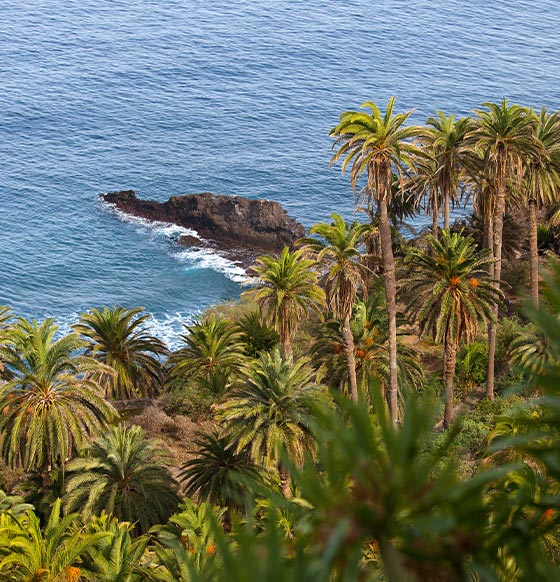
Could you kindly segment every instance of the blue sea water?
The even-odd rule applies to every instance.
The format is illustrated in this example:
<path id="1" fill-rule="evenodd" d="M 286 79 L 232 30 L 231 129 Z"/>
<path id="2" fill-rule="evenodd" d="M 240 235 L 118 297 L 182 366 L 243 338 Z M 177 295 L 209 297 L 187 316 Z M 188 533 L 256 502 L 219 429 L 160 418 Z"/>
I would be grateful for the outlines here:
<path id="1" fill-rule="evenodd" d="M 143 306 L 153 314 L 155 331 L 174 344 L 182 322 L 208 305 L 239 296 L 240 270 L 219 255 L 176 247 L 178 229 L 125 220 L 98 201 L 99 192 L 132 188 L 142 197 L 165 201 L 169 196 L 204 191 L 275 199 L 307 227 L 336 211 L 350 218 L 354 201 L 347 178 L 328 166 L 331 153 L 328 132 L 343 110 L 358 108 L 365 99 L 383 103 L 396 94 L 399 111 L 414 107 L 413 122 L 423 122 L 438 109 L 464 115 L 485 101 L 507 98 L 526 106 L 560 108 L 560 13 L 557 0 L 444 0 L 305 0 L 1 0 L 0 5 L 0 304 L 11 305 L 19 316 L 41 318 L 54 315 L 62 325 L 69 325 L 83 309 L 103 305 Z"/>

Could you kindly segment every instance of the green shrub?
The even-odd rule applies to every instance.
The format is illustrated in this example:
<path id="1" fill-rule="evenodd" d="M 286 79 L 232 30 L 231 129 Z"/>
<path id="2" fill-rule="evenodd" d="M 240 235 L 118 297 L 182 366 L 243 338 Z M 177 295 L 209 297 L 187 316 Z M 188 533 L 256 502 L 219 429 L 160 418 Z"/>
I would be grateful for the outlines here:
<path id="1" fill-rule="evenodd" d="M 201 390 L 197 387 L 186 384 L 181 389 L 175 390 L 164 395 L 159 399 L 158 403 L 165 413 L 171 416 L 180 415 L 187 416 L 196 421 L 205 420 L 212 418 L 212 406 L 216 403 L 216 399 L 211 393 Z"/>

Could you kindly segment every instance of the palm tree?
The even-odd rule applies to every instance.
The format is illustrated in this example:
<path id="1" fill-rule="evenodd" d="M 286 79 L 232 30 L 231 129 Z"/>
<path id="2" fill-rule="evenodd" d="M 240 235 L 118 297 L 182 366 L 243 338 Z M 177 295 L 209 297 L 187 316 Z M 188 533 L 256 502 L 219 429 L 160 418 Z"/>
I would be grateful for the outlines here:
<path id="1" fill-rule="evenodd" d="M 322 240 L 309 238 L 299 241 L 305 245 L 304 252 L 312 252 L 316 258 L 318 265 L 326 268 L 325 280 L 327 303 L 335 318 L 342 322 L 342 335 L 348 371 L 350 394 L 354 401 L 358 402 L 358 389 L 356 376 L 355 353 L 354 339 L 350 325 L 351 313 L 359 291 L 367 296 L 367 270 L 360 251 L 365 236 L 370 230 L 369 226 L 355 222 L 347 226 L 342 217 L 337 214 L 331 214 L 332 224 L 319 223 L 310 228 L 310 234 L 318 234 Z"/>
<path id="2" fill-rule="evenodd" d="M 356 351 L 356 374 L 358 385 L 363 394 L 369 395 L 368 391 L 372 378 L 386 393 L 389 374 L 388 334 L 387 314 L 384 308 L 384 298 L 376 291 L 369 296 L 367 302 L 357 301 L 350 324 Z M 314 362 L 318 370 L 318 374 L 329 387 L 340 390 L 348 381 L 348 370 L 345 362 L 344 347 L 339 337 L 339 326 L 336 321 L 328 320 L 323 327 L 313 347 Z M 418 356 L 414 349 L 399 340 L 398 350 L 399 407 L 403 402 L 403 395 L 407 390 L 421 387 L 424 379 Z"/>
<path id="3" fill-rule="evenodd" d="M 435 162 L 435 170 L 436 188 L 439 195 L 437 200 L 441 200 L 443 218 L 443 229 L 449 229 L 450 203 L 454 205 L 460 201 L 458 191 L 461 178 L 461 171 L 465 154 L 464 141 L 471 124 L 471 118 L 462 118 L 455 120 L 454 114 L 447 117 L 442 111 L 436 111 L 437 117 L 430 117 L 427 122 L 429 126 L 423 141 L 426 151 Z M 438 233 L 432 233 L 435 237 Z"/>
<path id="4" fill-rule="evenodd" d="M 106 533 L 86 533 L 80 523 L 76 514 L 72 514 L 61 517 L 61 502 L 59 498 L 54 504 L 48 521 L 42 530 L 40 520 L 30 509 L 24 518 L 12 521 L 0 528 L 0 555 L 5 555 L 0 562 L 0 575 L 2 579 L 25 582 L 78 582 L 81 578 L 81 558 L 88 548 L 92 547 L 104 537 Z"/>
<path id="5" fill-rule="evenodd" d="M 515 105 L 511 105 L 505 98 L 500 105 L 493 103 L 484 103 L 485 110 L 475 110 L 477 116 L 466 140 L 479 154 L 495 200 L 486 207 L 493 211 L 492 224 L 492 253 L 494 260 L 492 276 L 499 288 L 501 281 L 502 255 L 502 238 L 504 217 L 506 209 L 509 185 L 522 182 L 523 165 L 529 155 L 538 152 L 539 146 L 534 137 L 534 116 L 525 108 Z M 486 395 L 491 400 L 494 396 L 494 365 L 496 342 L 496 325 L 491 321 L 488 329 L 489 355 Z M 497 303 L 494 307 L 494 322 L 497 318 Z"/>
<path id="6" fill-rule="evenodd" d="M 201 434 L 193 441 L 197 447 L 196 457 L 184 463 L 178 478 L 184 483 L 184 492 L 189 497 L 196 495 L 202 500 L 223 507 L 242 507 L 247 481 L 259 481 L 261 476 L 259 469 L 251 460 L 247 450 L 237 451 L 230 439 L 216 433 L 210 434 Z"/>
<path id="7" fill-rule="evenodd" d="M 538 306 L 539 296 L 539 277 L 538 266 L 537 213 L 539 208 L 550 206 L 559 199 L 560 189 L 560 112 L 548 113 L 543 107 L 537 116 L 534 131 L 534 135 L 540 146 L 538 150 L 532 153 L 527 163 L 523 186 L 524 197 L 528 205 L 529 226 L 531 300 Z"/>
<path id="8" fill-rule="evenodd" d="M 245 360 L 244 348 L 241 335 L 232 322 L 212 314 L 205 316 L 200 316 L 190 325 L 185 327 L 186 333 L 180 336 L 186 346 L 172 353 L 168 361 L 170 367 L 169 381 L 193 379 L 199 387 L 210 392 L 216 396 L 220 396 L 228 390 L 234 377 L 243 367 Z"/>
<path id="9" fill-rule="evenodd" d="M 247 449 L 253 461 L 264 466 L 268 470 L 280 472 L 284 494 L 290 495 L 290 483 L 286 468 L 281 466 L 281 451 L 285 450 L 292 462 L 298 465 L 302 463 L 305 452 L 313 450 L 314 442 L 311 432 L 314 410 L 320 407 L 330 406 L 330 397 L 325 387 L 314 383 L 314 372 L 307 366 L 308 360 L 304 357 L 295 362 L 282 357 L 277 348 L 272 354 L 265 353 L 253 366 L 243 385 L 233 391 L 228 400 L 218 407 L 218 417 L 224 425 L 224 432 L 235 444 L 235 449 L 238 453 Z"/>
<path id="10" fill-rule="evenodd" d="M 248 357 L 257 358 L 262 351 L 271 351 L 278 343 L 278 335 L 272 327 L 262 321 L 259 312 L 256 310 L 245 314 L 236 322 L 236 326 L 241 335 L 241 340 L 244 345 L 244 351 Z"/>
<path id="11" fill-rule="evenodd" d="M 121 306 L 97 308 L 81 315 L 79 323 L 73 326 L 74 330 L 82 335 L 88 342 L 87 354 L 94 357 L 114 370 L 113 374 L 102 374 L 99 381 L 105 388 L 106 397 L 116 399 L 130 399 L 140 397 L 153 397 L 159 393 L 163 378 L 162 367 L 159 360 L 168 353 L 166 346 L 157 338 L 151 335 L 144 326 L 150 315 L 143 312 L 142 308 L 129 309 Z"/>
<path id="12" fill-rule="evenodd" d="M 253 288 L 244 293 L 256 301 L 266 321 L 271 322 L 278 334 L 286 358 L 292 358 L 291 338 L 303 317 L 313 312 L 319 313 L 325 302 L 325 296 L 323 291 L 317 284 L 317 274 L 310 269 L 314 264 L 313 260 L 304 259 L 302 250 L 291 251 L 285 246 L 279 257 L 262 256 L 257 259 L 256 263 L 251 269 L 257 280 Z"/>
<path id="13" fill-rule="evenodd" d="M 414 167 L 413 156 L 422 154 L 420 149 L 407 140 L 422 135 L 423 129 L 415 126 L 403 127 L 412 111 L 401 114 L 393 115 L 394 98 L 392 96 L 383 115 L 375 103 L 367 102 L 362 107 L 367 108 L 372 112 L 348 111 L 341 114 L 339 123 L 329 134 L 337 139 L 333 146 L 338 148 L 331 161 L 332 164 L 343 158 L 342 172 L 351 164 L 351 183 L 354 190 L 360 176 L 366 171 L 367 183 L 362 194 L 357 197 L 356 204 L 361 206 L 365 203 L 369 209 L 376 203 L 379 223 L 387 311 L 389 315 L 390 399 L 389 404 L 393 423 L 398 423 L 398 405 L 396 303 L 396 288 L 395 265 L 392 247 L 392 239 L 388 208 L 391 202 L 393 178 L 394 171 L 401 177 L 403 166 Z"/>
<path id="14" fill-rule="evenodd" d="M 91 534 L 100 534 L 104 536 L 99 539 L 95 545 L 89 545 L 82 556 L 82 563 L 81 574 L 84 580 L 95 582 L 140 582 L 144 579 L 138 571 L 140 562 L 148 543 L 148 538 L 142 536 L 133 540 L 133 527 L 130 523 L 122 522 L 106 514 L 101 514 L 88 524 L 86 531 Z"/>
<path id="15" fill-rule="evenodd" d="M 11 377 L 0 386 L 0 433 L 2 437 L 2 455 L 11 466 L 20 465 L 27 470 L 38 469 L 44 474 L 51 468 L 61 465 L 87 440 L 104 429 L 117 416 L 115 410 L 100 396 L 101 389 L 95 380 L 95 374 L 100 370 L 108 374 L 110 370 L 89 356 L 80 355 L 79 350 L 86 348 L 86 343 L 73 332 L 54 341 L 58 328 L 51 318 L 40 324 L 19 319 L 5 341 L 0 347 L 0 357 Z"/>
<path id="16" fill-rule="evenodd" d="M 105 511 L 121 520 L 136 523 L 137 531 L 146 532 L 152 525 L 164 522 L 176 508 L 179 500 L 177 495 L 175 483 L 167 468 L 169 461 L 167 454 L 156 443 L 145 438 L 144 432 L 137 425 L 128 428 L 124 425 L 119 425 L 84 448 L 82 456 L 69 462 L 66 467 L 68 477 L 65 485 L 64 502 L 66 512 L 79 511 L 86 519 Z"/>
<path id="17" fill-rule="evenodd" d="M 412 267 L 410 290 L 413 298 L 409 309 L 415 314 L 419 327 L 420 333 L 430 333 L 436 342 L 443 342 L 444 360 L 444 381 L 445 399 L 444 426 L 448 427 L 453 417 L 453 385 L 457 352 L 461 342 L 472 342 L 478 333 L 480 324 L 493 318 L 492 307 L 499 302 L 500 292 L 493 282 L 488 278 L 487 267 L 492 258 L 487 251 L 478 251 L 471 238 L 444 230 L 440 241 L 428 234 L 427 241 L 430 252 L 412 248 L 406 262 Z"/>

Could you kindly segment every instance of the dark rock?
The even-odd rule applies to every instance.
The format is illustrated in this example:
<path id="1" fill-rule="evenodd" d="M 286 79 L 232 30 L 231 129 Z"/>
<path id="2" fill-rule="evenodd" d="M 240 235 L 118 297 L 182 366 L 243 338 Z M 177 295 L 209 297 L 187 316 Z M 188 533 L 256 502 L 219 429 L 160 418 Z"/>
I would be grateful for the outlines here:
<path id="1" fill-rule="evenodd" d="M 237 196 L 218 195 L 207 193 L 171 197 L 166 203 L 137 199 L 134 191 L 129 190 L 99 195 L 107 202 L 113 204 L 122 212 L 154 221 L 168 222 L 196 230 L 200 236 L 215 242 L 220 249 L 241 249 L 258 252 L 273 252 L 281 250 L 286 245 L 290 246 L 305 234 L 304 227 L 289 216 L 279 203 L 266 200 L 255 200 Z M 186 244 L 196 246 L 204 246 L 204 241 L 195 241 L 193 237 L 183 237 Z"/>

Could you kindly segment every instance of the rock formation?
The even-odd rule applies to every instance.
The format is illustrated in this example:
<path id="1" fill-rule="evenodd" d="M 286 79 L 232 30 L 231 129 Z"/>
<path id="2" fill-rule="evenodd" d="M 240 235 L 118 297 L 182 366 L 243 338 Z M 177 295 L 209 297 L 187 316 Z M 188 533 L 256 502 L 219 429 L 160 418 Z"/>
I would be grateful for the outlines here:
<path id="1" fill-rule="evenodd" d="M 252 253 L 267 253 L 279 251 L 286 245 L 290 246 L 299 238 L 305 235 L 304 227 L 288 215 L 278 202 L 264 200 L 255 200 L 237 196 L 218 195 L 205 193 L 171 197 L 167 202 L 160 203 L 155 201 L 137 199 L 135 191 L 129 190 L 99 195 L 103 200 L 114 205 L 122 212 L 149 220 L 171 223 L 195 230 L 199 235 L 219 248 L 229 250 L 242 250 Z M 193 237 L 185 237 L 181 244 L 192 245 L 198 240 Z"/>

